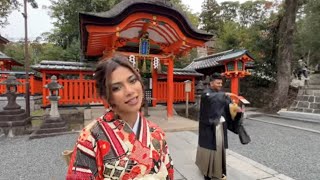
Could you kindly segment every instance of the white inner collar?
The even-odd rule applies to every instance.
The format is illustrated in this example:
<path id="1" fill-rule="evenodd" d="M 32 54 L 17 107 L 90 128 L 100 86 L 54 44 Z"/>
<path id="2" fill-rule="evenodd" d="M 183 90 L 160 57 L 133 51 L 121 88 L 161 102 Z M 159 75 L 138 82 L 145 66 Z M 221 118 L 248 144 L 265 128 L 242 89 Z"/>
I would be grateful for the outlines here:
<path id="1" fill-rule="evenodd" d="M 140 115 L 141 114 L 137 113 L 137 118 L 134 125 L 132 129 L 135 134 L 137 134 L 139 126 L 140 119 Z"/>

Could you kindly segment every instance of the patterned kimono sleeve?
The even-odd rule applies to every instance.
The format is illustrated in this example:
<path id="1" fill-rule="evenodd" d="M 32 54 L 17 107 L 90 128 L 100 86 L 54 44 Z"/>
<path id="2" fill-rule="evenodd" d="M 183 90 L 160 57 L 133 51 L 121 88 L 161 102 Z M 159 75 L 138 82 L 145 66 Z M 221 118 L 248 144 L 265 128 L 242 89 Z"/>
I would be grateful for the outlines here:
<path id="1" fill-rule="evenodd" d="M 96 160 L 96 142 L 92 135 L 90 131 L 87 131 L 83 130 L 75 146 L 69 165 L 66 179 L 69 180 L 88 180 L 99 179 L 98 172 L 98 170 Z"/>
<path id="2" fill-rule="evenodd" d="M 168 145 L 165 139 L 163 139 L 163 144 L 164 146 L 163 150 L 163 154 L 164 156 L 163 161 L 166 166 L 168 173 L 168 175 L 166 179 L 169 180 L 174 180 L 174 173 L 173 162 L 171 157 L 169 151 Z"/>

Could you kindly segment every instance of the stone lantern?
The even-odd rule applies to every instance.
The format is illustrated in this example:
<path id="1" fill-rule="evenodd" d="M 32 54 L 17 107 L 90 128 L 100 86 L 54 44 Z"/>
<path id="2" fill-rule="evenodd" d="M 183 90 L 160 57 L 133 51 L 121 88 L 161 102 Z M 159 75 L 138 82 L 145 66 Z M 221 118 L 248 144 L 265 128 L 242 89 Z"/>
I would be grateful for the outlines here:
<path id="1" fill-rule="evenodd" d="M 198 112 L 200 109 L 201 95 L 203 92 L 205 88 L 205 84 L 204 86 L 203 81 L 200 80 L 197 84 L 195 88 L 196 92 L 195 98 L 196 102 L 194 107 Z"/>
<path id="2" fill-rule="evenodd" d="M 29 118 L 24 109 L 21 109 L 21 106 L 16 103 L 17 91 L 17 86 L 22 84 L 18 82 L 14 74 L 10 74 L 6 80 L 0 83 L 1 84 L 6 86 L 6 95 L 8 102 L 8 103 L 3 109 L 3 111 L 0 111 L 0 128 L 4 129 L 5 134 L 8 134 L 8 136 L 20 135 L 25 134 L 26 126 L 30 123 Z"/>
<path id="3" fill-rule="evenodd" d="M 200 80 L 196 86 L 195 89 L 196 87 L 196 95 L 201 95 L 203 91 L 205 88 L 205 87 L 202 81 Z"/>
<path id="4" fill-rule="evenodd" d="M 62 89 L 63 87 L 63 86 L 57 83 L 57 77 L 53 75 L 51 78 L 51 82 L 43 87 L 50 89 L 49 90 L 49 96 L 47 96 L 47 99 L 49 99 L 51 104 L 50 114 L 50 118 L 53 119 L 59 119 L 60 117 L 60 115 L 58 109 L 58 102 L 60 98 L 59 93 L 59 89 Z"/>
<path id="5" fill-rule="evenodd" d="M 20 85 L 21 85 L 21 83 L 17 81 L 15 76 L 14 74 L 10 74 L 6 80 L 0 83 L 1 85 L 5 85 L 6 87 L 6 94 L 8 102 L 8 104 L 2 109 L 7 110 L 20 109 L 21 107 L 16 103 L 17 91 L 17 86 Z"/>
<path id="6" fill-rule="evenodd" d="M 47 96 L 47 99 L 49 99 L 51 104 L 51 107 L 49 115 L 44 117 L 44 122 L 38 130 L 31 134 L 30 139 L 46 137 L 55 136 L 64 134 L 68 131 L 68 127 L 66 121 L 63 120 L 60 115 L 58 109 L 58 102 L 60 98 L 59 94 L 59 90 L 63 88 L 63 86 L 57 83 L 57 79 L 56 75 L 51 77 L 51 82 L 43 87 L 50 89 L 49 90 L 49 96 Z"/>

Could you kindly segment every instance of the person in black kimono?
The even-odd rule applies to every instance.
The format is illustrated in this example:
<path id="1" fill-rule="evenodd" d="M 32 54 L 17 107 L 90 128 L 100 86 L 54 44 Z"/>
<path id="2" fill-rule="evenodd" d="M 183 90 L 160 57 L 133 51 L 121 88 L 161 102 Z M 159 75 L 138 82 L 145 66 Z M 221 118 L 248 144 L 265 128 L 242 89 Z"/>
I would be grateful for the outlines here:
<path id="1" fill-rule="evenodd" d="M 229 106 L 232 107 L 232 112 L 234 109 L 234 105 L 229 97 L 230 93 L 221 92 L 222 82 L 222 78 L 220 74 L 213 74 L 210 78 L 210 88 L 206 89 L 201 96 L 200 112 L 199 121 L 199 135 L 197 152 L 196 157 L 196 164 L 204 176 L 204 180 L 219 179 L 226 179 L 226 154 L 225 149 L 228 148 L 227 129 L 228 129 L 236 133 L 236 129 L 241 116 L 240 112 L 235 114 L 231 112 Z"/>

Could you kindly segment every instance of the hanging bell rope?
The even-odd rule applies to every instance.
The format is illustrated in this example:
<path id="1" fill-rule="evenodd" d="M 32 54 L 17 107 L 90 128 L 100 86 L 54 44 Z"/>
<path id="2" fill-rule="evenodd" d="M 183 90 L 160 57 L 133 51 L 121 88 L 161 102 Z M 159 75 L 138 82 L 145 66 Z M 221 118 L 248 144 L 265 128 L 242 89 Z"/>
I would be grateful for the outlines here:
<path id="1" fill-rule="evenodd" d="M 138 57 L 135 62 L 135 66 L 138 70 L 139 69 L 139 65 L 138 61 L 139 63 Z"/>
<path id="2" fill-rule="evenodd" d="M 146 60 L 144 56 L 142 68 L 142 73 L 146 73 L 147 69 L 146 71 Z"/>
<path id="3" fill-rule="evenodd" d="M 161 61 L 159 61 L 159 65 L 157 69 L 157 73 L 159 73 L 159 75 L 162 71 L 162 66 Z"/>

